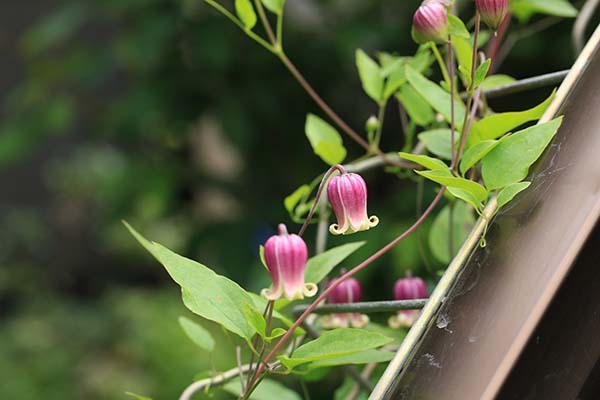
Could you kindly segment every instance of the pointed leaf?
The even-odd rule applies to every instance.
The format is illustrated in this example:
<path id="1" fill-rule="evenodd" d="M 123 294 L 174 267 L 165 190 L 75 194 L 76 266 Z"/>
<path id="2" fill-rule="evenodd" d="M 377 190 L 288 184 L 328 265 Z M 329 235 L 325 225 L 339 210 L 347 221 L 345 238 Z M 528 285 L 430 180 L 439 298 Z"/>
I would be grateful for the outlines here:
<path id="1" fill-rule="evenodd" d="M 235 9 L 238 16 L 242 22 L 246 29 L 252 29 L 255 25 L 257 21 L 257 17 L 253 7 L 250 0 L 235 0 Z"/>
<path id="2" fill-rule="evenodd" d="M 408 160 L 432 170 L 442 170 L 449 171 L 448 167 L 443 161 L 428 156 L 409 153 L 403 152 L 399 152 L 399 156 L 404 159 Z"/>
<path id="3" fill-rule="evenodd" d="M 299 202 L 301 201 L 310 194 L 311 190 L 310 185 L 304 184 L 299 187 L 292 193 L 286 197 L 285 197 L 284 201 L 284 205 L 286 209 L 290 214 L 294 214 L 294 211 Z"/>
<path id="4" fill-rule="evenodd" d="M 487 140 L 496 139 L 512 130 L 528 122 L 537 120 L 541 117 L 552 101 L 556 92 L 554 90 L 551 95 L 540 104 L 530 109 L 524 111 L 499 113 L 484 118 L 474 123 L 472 131 L 467 140 L 467 148 L 483 140 Z"/>
<path id="5" fill-rule="evenodd" d="M 497 197 L 498 209 L 499 209 L 508 203 L 513 200 L 516 195 L 526 189 L 530 186 L 531 182 L 523 181 L 524 182 L 515 183 L 507 186 L 500 191 Z"/>
<path id="6" fill-rule="evenodd" d="M 560 17 L 575 17 L 578 12 L 567 0 L 512 0 L 510 3 L 511 10 L 519 20 L 524 21 L 528 20 L 533 14 L 538 13 Z"/>
<path id="7" fill-rule="evenodd" d="M 410 85 L 402 85 L 396 95 L 396 97 L 406 111 L 413 122 L 420 126 L 426 126 L 432 123 L 435 119 L 435 115 L 429 103 Z"/>
<path id="8" fill-rule="evenodd" d="M 485 62 L 478 66 L 475 72 L 475 77 L 473 85 L 474 88 L 478 87 L 483 82 L 486 77 L 488 72 L 491 65 L 491 59 L 487 59 Z"/>
<path id="9" fill-rule="evenodd" d="M 183 316 L 179 317 L 179 323 L 183 330 L 190 339 L 197 345 L 209 353 L 213 351 L 215 344 L 215 342 L 211 335 L 205 328 L 188 318 Z"/>
<path id="10" fill-rule="evenodd" d="M 483 179 L 487 186 L 490 190 L 502 188 L 521 181 L 527 176 L 529 168 L 541 155 L 556 133 L 562 122 L 562 116 L 548 122 L 531 127 L 520 131 L 504 139 L 490 152 L 483 158 L 482 169 L 482 173 Z"/>
<path id="11" fill-rule="evenodd" d="M 341 136 L 336 129 L 320 118 L 312 114 L 308 114 L 306 119 L 305 128 L 306 135 L 309 140 L 314 152 L 325 162 L 330 165 L 341 163 L 346 158 L 346 150 L 343 144 Z"/>
<path id="12" fill-rule="evenodd" d="M 450 94 L 433 82 L 429 80 L 410 66 L 408 64 L 405 68 L 406 77 L 408 81 L 419 94 L 437 111 L 449 122 L 451 118 L 451 107 Z M 455 99 L 455 120 L 457 125 L 456 128 L 460 130 L 465 113 L 465 107 L 459 99 Z"/>
<path id="13" fill-rule="evenodd" d="M 471 209 L 466 203 L 460 202 L 455 202 L 454 205 L 446 205 L 435 218 L 430 230 L 428 240 L 432 253 L 436 259 L 445 264 L 449 263 L 463 243 L 467 237 L 475 223 L 475 218 Z M 452 248 L 451 250 L 449 244 L 450 222 L 450 214 L 452 208 Z"/>
<path id="14" fill-rule="evenodd" d="M 262 3 L 267 9 L 275 14 L 280 15 L 283 13 L 284 3 L 285 5 L 285 0 L 261 0 Z"/>
<path id="15" fill-rule="evenodd" d="M 486 155 L 498 145 L 499 141 L 497 140 L 486 140 L 476 144 L 470 148 L 464 153 L 460 162 L 460 171 L 462 175 L 463 175 Z"/>
<path id="16" fill-rule="evenodd" d="M 470 35 L 469 31 L 466 28 L 464 24 L 461 19 L 456 16 L 452 14 L 448 14 L 448 32 L 450 35 L 460 37 L 465 39 L 469 39 Z"/>
<path id="17" fill-rule="evenodd" d="M 185 306 L 196 314 L 220 324 L 226 329 L 246 339 L 251 339 L 255 332 L 251 325 L 246 321 L 245 316 L 239 306 L 245 302 L 252 304 L 252 300 L 248 293 L 236 283 L 223 276 L 217 274 L 212 270 L 201 264 L 177 254 L 157 243 L 148 241 L 129 225 L 124 223 L 131 233 L 166 269 L 171 276 L 182 288 L 182 296 Z"/>
<path id="18" fill-rule="evenodd" d="M 458 188 L 459 189 L 465 190 L 471 193 L 481 202 L 485 201 L 487 198 L 487 192 L 486 188 L 476 182 L 466 179 L 447 175 L 445 171 L 434 170 L 432 171 L 415 171 L 419 174 L 433 181 L 445 186 Z"/>
<path id="19" fill-rule="evenodd" d="M 282 364 L 290 369 L 305 363 L 321 360 L 331 359 L 356 353 L 379 347 L 389 343 L 394 340 L 377 332 L 373 332 L 361 329 L 347 328 L 340 328 L 330 331 L 324 332 L 320 337 L 309 342 L 301 346 L 294 352 L 292 357 L 282 356 L 278 357 Z"/>
<path id="20" fill-rule="evenodd" d="M 356 64 L 364 91 L 374 100 L 378 103 L 382 98 L 383 87 L 384 81 L 380 66 L 361 49 L 357 49 L 355 54 Z"/>
<path id="21" fill-rule="evenodd" d="M 394 352 L 371 349 L 357 353 L 350 354 L 332 358 L 315 361 L 308 364 L 302 371 L 325 367 L 342 365 L 357 364 L 363 364 L 375 362 L 375 363 L 391 361 L 395 354 Z"/>
<path id="22" fill-rule="evenodd" d="M 366 243 L 362 241 L 360 242 L 348 243 L 328 250 L 311 258 L 308 260 L 305 272 L 305 282 L 318 283 L 323 279 L 340 263 Z"/>

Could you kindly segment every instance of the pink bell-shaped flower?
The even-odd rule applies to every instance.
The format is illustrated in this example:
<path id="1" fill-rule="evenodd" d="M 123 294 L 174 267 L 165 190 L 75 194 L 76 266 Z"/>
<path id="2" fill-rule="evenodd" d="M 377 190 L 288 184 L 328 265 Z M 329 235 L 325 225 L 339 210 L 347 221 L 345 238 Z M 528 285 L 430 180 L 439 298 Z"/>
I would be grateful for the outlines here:
<path id="1" fill-rule="evenodd" d="M 313 296 L 317 291 L 317 286 L 313 283 L 304 284 L 304 276 L 308 255 L 307 247 L 303 239 L 299 236 L 295 234 L 288 234 L 285 224 L 279 224 L 278 229 L 278 234 L 270 237 L 264 245 L 264 256 L 266 265 L 272 279 L 272 289 L 263 289 L 262 295 L 269 300 L 275 300 L 284 296 L 287 300 L 301 299 L 305 296 Z"/>
<path id="2" fill-rule="evenodd" d="M 380 220 L 375 216 L 368 217 L 367 210 L 367 188 L 364 180 L 359 174 L 342 172 L 342 174 L 334 177 L 329 181 L 327 188 L 328 197 L 337 220 L 337 224 L 332 224 L 328 230 L 335 235 L 344 234 L 344 235 L 366 230 L 376 226 Z"/>
<path id="3" fill-rule="evenodd" d="M 361 286 L 359 281 L 351 277 L 340 283 L 327 297 L 327 302 L 331 304 L 352 303 L 360 301 L 362 292 Z M 369 320 L 368 316 L 360 313 L 335 313 L 323 317 L 322 322 L 322 326 L 325 328 L 353 327 L 358 328 L 364 327 L 368 324 Z M 333 279 L 329 284 L 330 287 L 335 283 L 337 279 Z"/>
<path id="4" fill-rule="evenodd" d="M 506 16 L 508 12 L 509 6 L 509 0 L 475 0 L 475 4 L 483 22 L 495 31 L 502 22 Z"/>
<path id="5" fill-rule="evenodd" d="M 445 43 L 448 39 L 448 31 L 447 2 L 440 0 L 425 0 L 416 11 L 413 17 L 412 35 L 414 40 L 420 44 L 424 44 L 430 41 L 437 43 Z"/>
<path id="6" fill-rule="evenodd" d="M 413 277 L 408 273 L 406 278 L 398 279 L 395 284 L 394 289 L 394 298 L 397 300 L 405 300 L 424 299 L 428 297 L 427 288 L 425 283 L 421 278 Z M 419 314 L 419 310 L 400 310 L 396 316 L 391 317 L 388 321 L 391 328 L 411 327 L 416 320 Z"/>

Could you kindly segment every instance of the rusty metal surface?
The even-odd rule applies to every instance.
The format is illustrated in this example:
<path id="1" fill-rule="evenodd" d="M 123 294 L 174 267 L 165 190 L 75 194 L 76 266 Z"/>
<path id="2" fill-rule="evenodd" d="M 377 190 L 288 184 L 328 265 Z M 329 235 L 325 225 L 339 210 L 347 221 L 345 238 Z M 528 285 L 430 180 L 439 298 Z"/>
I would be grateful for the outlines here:
<path id="1" fill-rule="evenodd" d="M 564 113 L 564 122 L 552 144 L 530 173 L 531 187 L 499 214 L 486 234 L 487 245 L 484 249 L 477 246 L 482 229 L 481 221 L 448 269 L 424 310 L 422 316 L 413 328 L 371 395 L 370 399 L 427 399 L 462 400 L 495 398 L 595 225 L 600 213 L 600 55 L 597 50 L 600 42 L 600 29 L 598 29 L 561 87 L 555 101 L 543 119 Z M 495 207 L 493 199 L 485 212 L 492 213 Z"/>

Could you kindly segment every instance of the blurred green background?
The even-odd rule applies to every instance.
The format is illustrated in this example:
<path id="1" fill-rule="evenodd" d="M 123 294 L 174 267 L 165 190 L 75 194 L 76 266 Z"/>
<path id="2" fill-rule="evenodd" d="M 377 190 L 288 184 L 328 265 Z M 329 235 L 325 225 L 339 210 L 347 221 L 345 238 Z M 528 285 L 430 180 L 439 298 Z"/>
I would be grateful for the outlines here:
<path id="1" fill-rule="evenodd" d="M 257 259 L 257 248 L 281 221 L 291 224 L 282 198 L 327 168 L 313 153 L 302 131 L 307 111 L 324 117 L 278 61 L 199 0 L 24 0 L 0 3 L 0 82 L 2 106 L 0 113 L 0 176 L 4 184 L 0 196 L 0 399 L 123 399 L 127 390 L 162 399 L 174 399 L 196 374 L 208 368 L 224 369 L 232 366 L 232 353 L 209 359 L 184 336 L 176 317 L 189 314 L 181 303 L 178 288 L 126 231 L 120 221 L 125 219 L 147 236 L 238 281 L 249 290 L 258 291 L 269 282 Z M 354 66 L 354 50 L 361 47 L 373 55 L 378 49 L 410 56 L 417 47 L 410 40 L 410 22 L 418 1 L 289 0 L 286 8 L 285 45 L 289 56 L 326 100 L 357 130 L 377 109 L 363 93 Z M 383 221 L 377 229 L 356 236 L 370 242 L 347 263 L 351 266 L 413 222 L 415 211 L 416 184 L 376 170 L 365 174 L 371 188 L 369 209 Z M 573 20 L 566 20 L 517 42 L 499 71 L 519 78 L 568 68 L 574 59 L 570 36 Z M 409 268 L 433 281 L 441 266 L 433 263 L 421 242 L 423 231 L 377 263 L 381 267 L 362 275 L 366 300 L 391 298 L 393 281 Z M 401 148 L 402 138 L 397 108 L 389 106 L 382 147 L 386 150 Z M 545 97 L 547 89 L 492 102 L 499 110 L 531 106 Z M 342 381 L 336 374 L 321 386 L 329 391 Z M 361 156 L 361 149 L 346 141 L 351 156 Z M 220 334 L 224 350 L 228 339 Z M 314 237 L 312 226 L 306 237 Z"/>

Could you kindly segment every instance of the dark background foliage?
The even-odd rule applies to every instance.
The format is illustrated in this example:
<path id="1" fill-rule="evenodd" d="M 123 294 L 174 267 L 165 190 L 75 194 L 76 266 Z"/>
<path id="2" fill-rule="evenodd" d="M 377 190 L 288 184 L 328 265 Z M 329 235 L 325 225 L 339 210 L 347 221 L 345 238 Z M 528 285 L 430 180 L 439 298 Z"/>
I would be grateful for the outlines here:
<path id="1" fill-rule="evenodd" d="M 0 86 L 3 95 L 0 116 L 0 179 L 4 182 L 0 206 L 0 399 L 118 399 L 127 390 L 173 399 L 201 370 L 230 367 L 231 354 L 211 359 L 195 349 L 178 327 L 177 316 L 187 313 L 166 273 L 135 243 L 120 222 L 125 218 L 144 234 L 241 282 L 246 288 L 257 291 L 269 283 L 257 259 L 257 248 L 281 221 L 291 224 L 283 205 L 283 197 L 324 170 L 325 165 L 314 155 L 302 131 L 307 111 L 325 117 L 274 57 L 248 39 L 242 32 L 198 0 L 115 0 L 27 1 L 0 3 Z M 417 48 L 410 40 L 410 21 L 418 1 L 289 0 L 286 9 L 285 44 L 288 54 L 326 100 L 357 130 L 376 109 L 362 91 L 354 66 L 354 50 L 361 47 L 372 55 L 379 50 L 409 55 Z M 350 262 L 359 260 L 410 224 L 415 214 L 415 184 L 374 170 L 366 174 L 370 187 L 370 209 L 382 219 L 380 228 L 357 236 L 370 242 Z M 570 40 L 571 19 L 517 42 L 500 71 L 519 78 L 569 68 L 574 58 Z M 368 300 L 391 298 L 393 281 L 410 268 L 433 280 L 440 265 L 426 265 L 427 254 L 416 235 L 378 263 L 376 270 L 362 275 Z M 400 148 L 402 139 L 397 109 L 391 105 L 386 112 L 383 149 Z M 496 109 L 514 109 L 535 105 L 548 91 L 536 91 L 493 102 Z M 351 156 L 361 155 L 360 148 L 346 141 Z M 326 387 L 339 385 L 339 376 L 332 376 Z"/>

